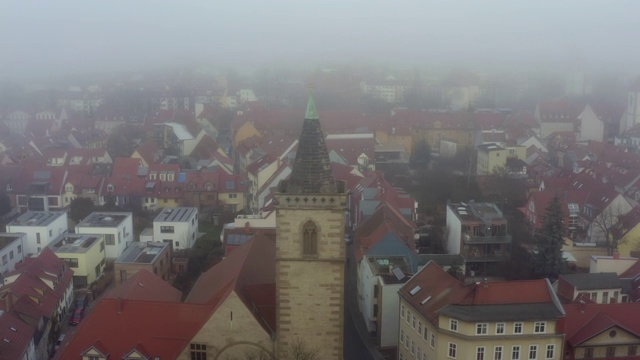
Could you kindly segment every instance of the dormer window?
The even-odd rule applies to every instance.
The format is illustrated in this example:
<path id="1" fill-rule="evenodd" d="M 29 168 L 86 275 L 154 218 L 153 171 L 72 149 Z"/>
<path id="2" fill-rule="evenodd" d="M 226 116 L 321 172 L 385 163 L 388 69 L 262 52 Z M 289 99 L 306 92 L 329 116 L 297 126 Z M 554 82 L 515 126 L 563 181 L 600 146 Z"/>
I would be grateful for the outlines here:
<path id="1" fill-rule="evenodd" d="M 157 172 L 153 171 L 149 174 L 149 180 L 156 180 L 156 173 Z"/>
<path id="2" fill-rule="evenodd" d="M 174 181 L 174 172 L 169 172 L 168 175 L 167 180 L 170 181 Z"/>
<path id="3" fill-rule="evenodd" d="M 6 191 L 12 191 L 13 189 L 12 185 L 11 183 L 7 183 L 6 186 Z"/>
<path id="4" fill-rule="evenodd" d="M 108 184 L 107 187 L 107 191 L 109 192 L 113 192 L 114 190 L 114 186 L 112 184 Z"/>

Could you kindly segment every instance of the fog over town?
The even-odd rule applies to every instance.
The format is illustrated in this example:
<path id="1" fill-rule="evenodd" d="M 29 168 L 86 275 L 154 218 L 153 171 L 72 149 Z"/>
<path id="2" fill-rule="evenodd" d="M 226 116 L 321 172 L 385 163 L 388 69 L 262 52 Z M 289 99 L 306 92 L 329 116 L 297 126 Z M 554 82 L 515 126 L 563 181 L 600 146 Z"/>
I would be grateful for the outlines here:
<path id="1" fill-rule="evenodd" d="M 0 2 L 0 359 L 110 360 L 114 359 L 243 360 L 640 360 L 640 49 L 638 45 L 640 1 L 550 0 L 417 1 L 339 0 L 206 1 L 202 0 L 24 0 Z"/>

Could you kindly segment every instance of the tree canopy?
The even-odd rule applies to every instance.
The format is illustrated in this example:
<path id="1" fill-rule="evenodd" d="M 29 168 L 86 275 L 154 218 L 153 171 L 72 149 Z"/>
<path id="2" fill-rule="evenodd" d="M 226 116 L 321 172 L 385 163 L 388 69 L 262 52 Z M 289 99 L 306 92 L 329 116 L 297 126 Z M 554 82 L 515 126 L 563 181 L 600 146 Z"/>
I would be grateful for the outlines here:
<path id="1" fill-rule="evenodd" d="M 543 218 L 543 223 L 541 231 L 537 235 L 537 244 L 534 257 L 534 272 L 537 277 L 556 279 L 566 271 L 566 263 L 562 254 L 562 247 L 564 244 L 565 227 L 563 222 L 564 216 L 558 195 L 555 195 L 552 199 L 545 211 Z"/>
<path id="2" fill-rule="evenodd" d="M 71 201 L 69 208 L 69 217 L 77 223 L 79 222 L 94 211 L 95 206 L 92 200 L 88 198 L 78 197 Z"/>

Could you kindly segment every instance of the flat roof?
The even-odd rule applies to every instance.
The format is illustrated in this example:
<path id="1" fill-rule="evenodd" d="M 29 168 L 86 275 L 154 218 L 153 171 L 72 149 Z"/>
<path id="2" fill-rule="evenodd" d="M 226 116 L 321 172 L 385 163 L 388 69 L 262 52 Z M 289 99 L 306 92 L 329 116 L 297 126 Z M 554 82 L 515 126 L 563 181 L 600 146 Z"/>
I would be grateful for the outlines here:
<path id="1" fill-rule="evenodd" d="M 407 282 L 411 277 L 410 267 L 405 256 L 364 256 L 368 260 L 367 262 L 373 274 L 382 278 L 386 284 L 398 284 Z"/>
<path id="2" fill-rule="evenodd" d="M 59 218 L 67 215 L 65 211 L 29 211 L 10 222 L 7 226 L 46 226 L 50 224 Z"/>
<path id="3" fill-rule="evenodd" d="M 154 222 L 186 222 L 199 211 L 194 207 L 177 207 L 175 208 L 165 208 L 158 214 L 154 220 Z"/>
<path id="4" fill-rule="evenodd" d="M 80 222 L 76 227 L 117 227 L 123 222 L 130 216 L 133 214 L 129 212 L 93 212 Z"/>
<path id="5" fill-rule="evenodd" d="M 26 235 L 25 233 L 0 233 L 0 250 L 4 249 L 7 246 Z"/>
<path id="6" fill-rule="evenodd" d="M 455 214 L 462 220 L 474 220 L 481 221 L 485 223 L 490 222 L 493 220 L 505 220 L 502 212 L 494 203 L 482 202 L 470 202 L 468 203 L 462 202 L 460 203 L 451 203 L 448 205 Z"/>
<path id="7" fill-rule="evenodd" d="M 115 262 L 118 264 L 135 263 L 142 264 L 150 264 L 155 262 L 163 251 L 171 245 L 169 243 L 159 242 L 133 242 L 122 254 Z"/>
<path id="8" fill-rule="evenodd" d="M 66 233 L 58 236 L 47 246 L 57 253 L 86 253 L 91 248 L 99 243 L 99 240 L 104 236 L 101 234 L 72 234 Z"/>

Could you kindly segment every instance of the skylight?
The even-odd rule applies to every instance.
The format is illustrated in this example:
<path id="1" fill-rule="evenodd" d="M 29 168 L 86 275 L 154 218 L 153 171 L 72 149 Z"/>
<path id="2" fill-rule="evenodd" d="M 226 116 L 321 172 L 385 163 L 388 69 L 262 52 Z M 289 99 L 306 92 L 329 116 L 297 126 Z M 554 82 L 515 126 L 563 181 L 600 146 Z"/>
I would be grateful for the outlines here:
<path id="1" fill-rule="evenodd" d="M 431 299 L 431 296 L 428 296 L 428 297 L 424 299 L 421 303 L 421 305 L 423 305 Z"/>
<path id="2" fill-rule="evenodd" d="M 421 286 L 417 286 L 413 288 L 410 292 L 410 293 L 412 296 L 419 292 L 421 290 Z"/>

